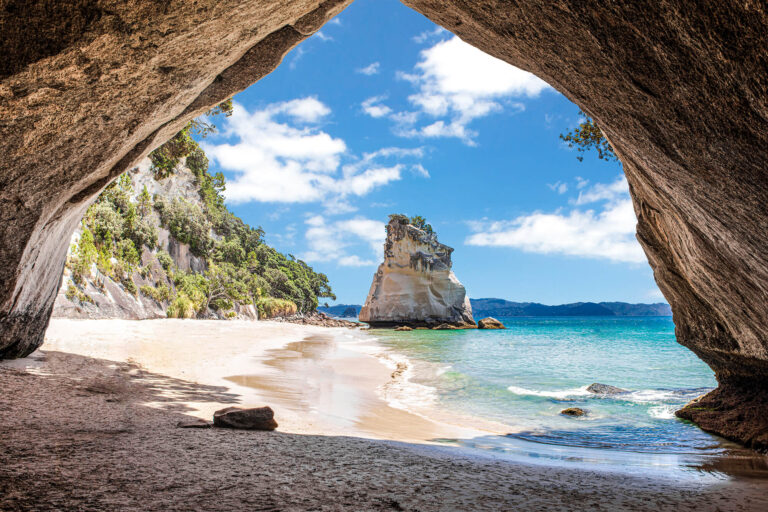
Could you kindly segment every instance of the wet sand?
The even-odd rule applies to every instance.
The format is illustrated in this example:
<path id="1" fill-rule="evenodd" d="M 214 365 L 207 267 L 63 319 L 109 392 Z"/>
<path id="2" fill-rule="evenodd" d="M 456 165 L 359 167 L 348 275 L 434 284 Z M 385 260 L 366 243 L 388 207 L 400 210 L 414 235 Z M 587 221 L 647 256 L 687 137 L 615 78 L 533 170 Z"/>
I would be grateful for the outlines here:
<path id="1" fill-rule="evenodd" d="M 438 422 L 389 405 L 382 398 L 379 390 L 402 379 L 397 368 L 390 368 L 363 347 L 357 350 L 347 348 L 351 341 L 360 341 L 364 334 L 344 328 L 329 328 L 274 322 L 240 322 L 165 320 L 140 321 L 108 320 L 75 320 L 53 319 L 43 349 L 136 364 L 148 371 L 206 385 L 223 386 L 239 396 L 242 406 L 270 405 L 274 410 L 281 431 L 295 433 L 354 435 L 380 439 L 426 442 L 438 438 L 471 438 L 498 432 Z M 186 402 L 196 417 L 210 419 L 213 411 L 228 404 Z"/>
<path id="2" fill-rule="evenodd" d="M 343 330 L 273 323 L 175 321 L 53 321 L 46 345 L 29 359 L 0 363 L 0 510 L 422 510 L 768 510 L 765 480 L 703 478 L 680 481 L 582 469 L 524 464 L 475 456 L 453 447 L 366 439 L 375 438 L 421 441 L 435 437 L 473 435 L 477 432 L 433 421 L 388 406 L 377 393 L 378 387 L 398 378 L 397 372 L 363 351 L 348 350 L 333 337 L 349 334 Z M 213 409 L 233 405 L 273 405 L 280 427 L 275 433 L 176 429 L 176 422 L 190 415 L 209 417 Z"/>

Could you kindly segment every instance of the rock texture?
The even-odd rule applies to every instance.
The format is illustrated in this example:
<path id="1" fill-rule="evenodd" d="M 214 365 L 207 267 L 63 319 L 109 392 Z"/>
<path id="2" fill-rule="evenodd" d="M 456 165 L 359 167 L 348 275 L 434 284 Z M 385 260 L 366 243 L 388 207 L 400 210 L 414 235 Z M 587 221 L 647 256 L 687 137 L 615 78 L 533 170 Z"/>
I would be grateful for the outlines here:
<path id="1" fill-rule="evenodd" d="M 342 10 L 350 0 L 212 0 L 126 3 L 118 0 L 63 0 L 54 4 L 40 0 L 8 0 L 0 6 L 0 143 L 0 358 L 19 357 L 30 353 L 42 343 L 61 277 L 69 238 L 89 205 L 109 182 L 135 165 L 153 149 L 174 135 L 190 120 L 271 72 L 289 50 Z"/>
<path id="2" fill-rule="evenodd" d="M 213 426 L 223 428 L 228 428 L 250 430 L 265 430 L 270 431 L 276 429 L 278 425 L 274 418 L 274 412 L 270 407 L 248 408 L 244 408 L 232 406 L 214 412 Z"/>
<path id="3" fill-rule="evenodd" d="M 465 289 L 451 270 L 451 254 L 453 249 L 438 242 L 435 234 L 426 232 L 410 224 L 405 216 L 393 215 L 386 227 L 387 236 L 384 248 L 384 261 L 378 268 L 366 300 L 359 314 L 359 320 L 375 327 L 412 326 L 437 326 L 444 323 L 448 327 L 475 325 L 468 296 Z"/>
<path id="4" fill-rule="evenodd" d="M 768 129 L 768 10 L 765 2 L 739 2 L 732 0 L 697 5 L 681 0 L 643 0 L 609 4 L 595 0 L 518 1 L 402 0 L 409 5 L 479 49 L 539 76 L 583 108 L 599 124 L 623 163 L 638 220 L 637 236 L 654 271 L 655 279 L 672 308 L 678 341 L 693 351 L 715 371 L 722 395 L 732 395 L 723 407 L 740 413 L 718 415 L 717 423 L 700 414 L 696 420 L 702 427 L 748 444 L 754 435 L 741 427 L 758 413 L 768 417 L 764 402 L 750 400 L 745 388 L 768 393 Z"/>
<path id="5" fill-rule="evenodd" d="M 717 422 L 703 416 L 695 418 L 702 426 L 747 443 L 758 434 L 742 425 L 766 410 L 757 398 L 768 392 L 768 56 L 768 14 L 765 2 L 728 0 L 695 4 L 682 0 L 643 0 L 607 4 L 598 0 L 478 0 L 403 0 L 412 7 L 485 52 L 540 76 L 583 108 L 600 125 L 623 162 L 638 219 L 638 234 L 660 287 L 673 310 L 678 340 L 712 367 L 721 385 L 715 396 L 723 406 Z M 0 8 L 0 142 L 0 358 L 28 355 L 42 341 L 64 262 L 67 242 L 86 206 L 107 183 L 177 131 L 188 120 L 266 75 L 287 51 L 342 9 L 349 1 L 200 0 L 196 2 L 42 1 L 8 0 Z"/>
<path id="6" fill-rule="evenodd" d="M 170 300 L 156 300 L 140 291 L 142 286 L 164 286 L 171 290 L 175 289 L 174 281 L 163 268 L 158 257 L 159 250 L 167 252 L 178 269 L 200 273 L 207 269 L 206 259 L 193 254 L 189 245 L 176 240 L 167 229 L 163 228 L 158 214 L 154 211 L 151 216 L 151 224 L 158 232 L 158 246 L 150 251 L 146 246 L 142 248 L 140 267 L 150 272 L 144 275 L 140 268 L 126 275 L 136 286 L 135 293 L 127 289 L 124 284 L 100 273 L 96 264 L 92 264 L 91 275 L 84 279 L 85 283 L 81 287 L 86 297 L 68 296 L 67 292 L 74 284 L 70 268 L 65 268 L 53 309 L 53 317 L 84 319 L 126 319 L 137 320 L 166 318 Z M 154 178 L 149 158 L 145 158 L 128 173 L 134 193 L 131 200 L 135 203 L 144 187 L 153 198 L 170 202 L 177 197 L 204 208 L 195 175 L 185 164 L 179 165 L 172 176 L 159 180 Z M 232 315 L 209 308 L 201 317 L 212 319 L 228 319 L 232 318 L 258 320 L 258 310 L 251 304 L 233 304 Z M 72 236 L 70 247 L 79 239 L 81 231 L 79 226 Z M 213 232 L 212 237 L 217 240 L 221 238 Z"/>
<path id="7" fill-rule="evenodd" d="M 482 319 L 477 322 L 479 329 L 505 329 L 503 323 L 496 319 L 491 317 L 487 317 Z"/>
<path id="8" fill-rule="evenodd" d="M 598 383 L 593 383 L 587 387 L 586 391 L 595 394 L 606 395 L 626 393 L 628 391 L 614 386 Z"/>

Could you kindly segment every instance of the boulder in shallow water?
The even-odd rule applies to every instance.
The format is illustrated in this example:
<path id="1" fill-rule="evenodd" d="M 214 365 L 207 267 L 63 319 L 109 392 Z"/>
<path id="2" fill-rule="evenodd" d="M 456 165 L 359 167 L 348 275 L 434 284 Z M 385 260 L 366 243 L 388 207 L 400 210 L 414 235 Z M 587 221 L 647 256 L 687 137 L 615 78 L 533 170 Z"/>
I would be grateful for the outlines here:
<path id="1" fill-rule="evenodd" d="M 214 413 L 214 427 L 253 430 L 274 430 L 278 425 L 274 418 L 274 411 L 269 407 L 249 408 L 233 407 L 229 407 L 224 409 L 219 410 Z"/>
<path id="2" fill-rule="evenodd" d="M 487 317 L 478 321 L 478 329 L 505 329 L 505 326 L 498 320 L 492 317 Z"/>
<path id="3" fill-rule="evenodd" d="M 566 408 L 559 413 L 563 415 L 574 417 L 578 417 L 585 416 L 588 412 L 580 408 Z"/>
<path id="4" fill-rule="evenodd" d="M 396 328 L 393 330 L 398 331 L 411 331 L 414 329 L 408 326 L 400 326 Z"/>
<path id="5" fill-rule="evenodd" d="M 594 394 L 601 394 L 606 395 L 624 393 L 629 391 L 613 386 L 599 383 L 594 383 L 587 387 L 587 391 Z"/>
<path id="6" fill-rule="evenodd" d="M 456 330 L 460 328 L 456 326 L 451 324 L 445 323 L 443 323 L 431 328 L 434 330 Z"/>

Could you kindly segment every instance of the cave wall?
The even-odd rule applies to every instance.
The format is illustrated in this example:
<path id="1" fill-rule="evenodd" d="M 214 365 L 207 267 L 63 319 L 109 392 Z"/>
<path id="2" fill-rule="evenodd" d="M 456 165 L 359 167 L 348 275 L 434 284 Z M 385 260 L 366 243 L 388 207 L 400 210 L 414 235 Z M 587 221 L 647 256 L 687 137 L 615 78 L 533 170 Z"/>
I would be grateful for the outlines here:
<path id="1" fill-rule="evenodd" d="M 713 430 L 751 444 L 768 446 L 768 416 L 763 398 L 768 390 L 768 47 L 768 16 L 765 3 L 753 0 L 695 3 L 682 0 L 636 0 L 630 3 L 589 0 L 402 0 L 410 6 L 483 51 L 542 77 L 596 119 L 622 160 L 638 218 L 638 234 L 659 285 L 673 309 L 677 338 L 712 367 L 721 385 L 707 409 L 758 411 L 747 432 L 743 413 L 721 426 L 691 409 L 686 416 Z M 41 343 L 63 264 L 68 236 L 89 202 L 114 177 L 176 132 L 187 120 L 259 79 L 278 64 L 283 54 L 346 6 L 350 0 L 326 1 L 210 0 L 149 2 L 8 0 L 1 4 L 0 30 L 5 61 L 0 68 L 0 349 L 0 357 L 24 356 Z"/>
<path id="2" fill-rule="evenodd" d="M 348 5 L 351 0 L 221 0 L 124 2 L 117 0 L 6 0 L 0 4 L 0 165 L 0 358 L 25 356 L 42 343 L 63 268 L 69 237 L 87 208 L 107 184 L 177 132 L 190 119 L 244 89 L 273 70 L 285 54 Z"/>

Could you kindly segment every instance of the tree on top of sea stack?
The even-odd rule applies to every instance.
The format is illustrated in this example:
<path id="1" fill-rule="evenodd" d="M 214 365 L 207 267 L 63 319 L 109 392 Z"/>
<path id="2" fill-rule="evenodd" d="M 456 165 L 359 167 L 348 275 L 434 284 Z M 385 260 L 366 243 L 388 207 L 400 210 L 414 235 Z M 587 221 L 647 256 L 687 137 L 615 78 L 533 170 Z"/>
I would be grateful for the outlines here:
<path id="1" fill-rule="evenodd" d="M 392 214 L 386 227 L 387 237 L 384 247 L 384 260 L 376 272 L 367 298 L 359 316 L 360 320 L 376 327 L 387 327 L 403 325 L 433 327 L 443 323 L 461 327 L 475 327 L 470 304 L 465 289 L 451 270 L 451 255 L 454 249 L 436 241 L 438 236 L 422 216 L 409 217 L 399 214 Z"/>

